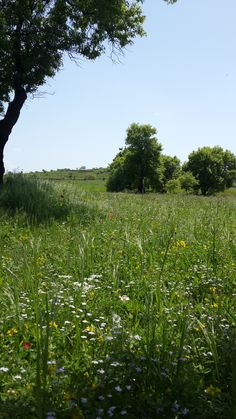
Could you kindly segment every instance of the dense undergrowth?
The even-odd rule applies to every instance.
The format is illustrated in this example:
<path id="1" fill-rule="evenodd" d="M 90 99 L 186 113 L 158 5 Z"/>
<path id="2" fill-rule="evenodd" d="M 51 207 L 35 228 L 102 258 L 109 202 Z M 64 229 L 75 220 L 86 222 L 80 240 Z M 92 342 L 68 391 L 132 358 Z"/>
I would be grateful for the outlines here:
<path id="1" fill-rule="evenodd" d="M 168 419 L 186 418 L 195 419 L 234 419 L 236 414 L 235 394 L 236 368 L 235 321 L 236 245 L 235 196 L 223 196 L 208 198 L 180 195 L 169 196 L 90 193 L 78 189 L 75 183 L 58 183 L 57 187 L 16 176 L 10 178 L 0 196 L 0 247 L 0 419 L 13 415 L 17 418 L 113 418 Z"/>

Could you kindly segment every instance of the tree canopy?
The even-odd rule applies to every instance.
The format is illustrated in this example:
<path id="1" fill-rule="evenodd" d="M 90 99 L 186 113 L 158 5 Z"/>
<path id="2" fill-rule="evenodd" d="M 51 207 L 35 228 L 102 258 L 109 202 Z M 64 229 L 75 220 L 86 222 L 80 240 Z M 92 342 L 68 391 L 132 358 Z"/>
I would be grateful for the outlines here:
<path id="1" fill-rule="evenodd" d="M 62 67 L 64 57 L 66 53 L 73 59 L 85 58 L 93 60 L 100 56 L 108 47 L 112 53 L 122 51 L 126 46 L 132 44 L 135 37 L 144 35 L 143 25 L 144 17 L 141 6 L 144 0 L 28 0 L 0 0 L 0 114 L 2 118 L 0 122 L 0 183 L 4 174 L 3 153 L 5 145 L 13 128 L 17 121 L 28 94 L 35 93 L 45 82 L 48 77 L 52 77 Z"/>
<path id="2" fill-rule="evenodd" d="M 236 157 L 233 153 L 218 146 L 213 147 L 206 147 L 198 148 L 198 150 L 191 153 L 188 158 L 188 161 L 184 164 L 183 169 L 192 173 L 197 180 L 202 194 L 207 195 L 223 190 L 233 185 L 233 183 L 236 178 Z"/>
<path id="3" fill-rule="evenodd" d="M 108 180 L 107 187 L 109 191 L 120 191 L 126 189 L 136 190 L 141 193 L 145 192 L 145 189 L 150 187 L 155 190 L 159 189 L 161 180 L 161 175 L 158 169 L 160 168 L 160 155 L 162 147 L 156 137 L 156 129 L 150 125 L 141 125 L 134 123 L 128 128 L 125 142 L 126 146 L 123 150 L 118 153 L 110 166 L 110 176 Z"/>
<path id="4" fill-rule="evenodd" d="M 181 164 L 179 159 L 175 156 L 171 156 L 163 154 L 162 154 L 160 159 L 162 168 L 162 186 L 161 188 L 162 192 L 166 192 L 166 186 L 167 182 L 175 178 L 177 178 L 181 171 Z"/>
<path id="5" fill-rule="evenodd" d="M 3 112 L 3 105 L 11 100 L 11 95 L 19 85 L 28 93 L 36 92 L 37 88 L 44 84 L 47 77 L 51 77 L 61 68 L 63 63 L 64 53 L 68 53 L 71 58 L 82 56 L 89 59 L 95 59 L 103 53 L 108 45 L 113 49 L 119 50 L 132 43 L 134 36 L 145 34 L 142 26 L 144 19 L 140 5 L 142 0 L 131 1 L 119 0 L 9 0 L 0 0 L 0 105 Z"/>

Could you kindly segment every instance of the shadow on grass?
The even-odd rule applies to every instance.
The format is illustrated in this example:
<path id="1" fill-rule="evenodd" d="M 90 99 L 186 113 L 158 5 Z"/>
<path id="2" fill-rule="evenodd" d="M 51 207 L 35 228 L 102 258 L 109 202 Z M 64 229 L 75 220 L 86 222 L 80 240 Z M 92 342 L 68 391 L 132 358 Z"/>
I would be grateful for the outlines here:
<path id="1" fill-rule="evenodd" d="M 66 199 L 65 198 L 63 193 L 57 193 L 49 182 L 41 182 L 34 179 L 30 179 L 22 174 L 12 174 L 6 176 L 5 182 L 0 194 L 0 210 L 10 216 L 21 215 L 29 224 L 48 224 L 55 220 L 61 221 L 65 221 L 69 218 L 74 218 L 81 223 L 87 222 L 94 218 L 95 209 L 91 208 L 84 203 L 73 204 Z"/>

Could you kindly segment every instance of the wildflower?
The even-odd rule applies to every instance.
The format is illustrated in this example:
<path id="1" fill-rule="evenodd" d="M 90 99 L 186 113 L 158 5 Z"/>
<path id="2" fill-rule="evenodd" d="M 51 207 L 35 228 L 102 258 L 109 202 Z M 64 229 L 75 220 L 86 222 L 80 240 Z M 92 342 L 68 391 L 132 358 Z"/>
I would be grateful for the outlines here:
<path id="1" fill-rule="evenodd" d="M 84 332 L 88 332 L 90 334 L 95 334 L 95 330 L 94 327 L 90 326 L 88 326 L 82 331 Z"/>
<path id="2" fill-rule="evenodd" d="M 23 349 L 28 350 L 32 347 L 31 346 L 30 342 L 25 341 L 22 343 Z"/>
<path id="3" fill-rule="evenodd" d="M 211 307 L 213 308 L 217 308 L 216 309 L 219 307 L 218 303 L 213 303 Z"/>
<path id="4" fill-rule="evenodd" d="M 47 414 L 46 419 L 55 419 L 55 412 L 47 412 Z"/>
<path id="5" fill-rule="evenodd" d="M 16 375 L 12 377 L 14 381 L 15 380 L 21 380 L 22 378 L 23 377 L 19 374 L 17 375 Z"/>
<path id="6" fill-rule="evenodd" d="M 107 413 L 109 414 L 107 415 L 111 417 L 112 415 L 113 417 L 114 411 L 116 408 L 115 406 L 112 406 L 108 409 Z"/>
<path id="7" fill-rule="evenodd" d="M 200 325 L 194 328 L 194 330 L 198 332 L 203 332 L 203 331 L 205 327 L 206 326 L 202 324 L 198 324 Z"/>
<path id="8" fill-rule="evenodd" d="M 112 317 L 113 323 L 118 323 L 119 324 L 121 320 L 121 317 L 115 313 L 113 313 Z"/>
<path id="9" fill-rule="evenodd" d="M 214 397 L 218 396 L 221 392 L 220 388 L 212 385 L 212 384 L 209 385 L 205 391 L 206 393 L 212 397 Z"/>
<path id="10" fill-rule="evenodd" d="M 172 406 L 171 410 L 173 411 L 171 412 L 177 412 L 178 411 L 180 406 L 179 405 L 177 402 L 178 401 L 175 401 Z"/>
<path id="11" fill-rule="evenodd" d="M 56 372 L 58 373 L 58 374 L 66 372 L 65 371 L 65 367 L 59 367 Z"/>
<path id="12" fill-rule="evenodd" d="M 118 297 L 121 299 L 119 300 L 124 301 L 129 301 L 130 299 L 127 295 L 123 295 Z"/>
<path id="13" fill-rule="evenodd" d="M 56 365 L 56 361 L 54 360 L 50 360 L 46 362 L 48 363 L 46 364 L 51 365 Z"/>
<path id="14" fill-rule="evenodd" d="M 112 366 L 116 367 L 120 365 L 120 363 L 115 361 L 111 363 L 111 367 Z"/>
<path id="15" fill-rule="evenodd" d="M 18 333 L 18 330 L 17 329 L 13 327 L 14 328 L 12 328 L 7 331 L 7 335 L 9 336 L 13 336 L 13 335 Z"/>
<path id="16" fill-rule="evenodd" d="M 58 329 L 58 324 L 54 321 L 50 321 L 49 324 L 50 327 L 56 329 Z"/>
<path id="17" fill-rule="evenodd" d="M 183 248 L 187 247 L 187 245 L 185 241 L 183 240 L 179 240 L 176 242 L 176 246 L 179 247 L 183 247 Z"/>
<path id="18" fill-rule="evenodd" d="M 134 339 L 140 341 L 142 338 L 140 335 L 136 334 L 134 337 Z"/>
<path id="19" fill-rule="evenodd" d="M 187 414 L 188 416 L 189 410 L 189 409 L 185 407 L 182 411 L 182 415 L 186 416 Z"/>
<path id="20" fill-rule="evenodd" d="M 122 387 L 121 389 L 120 385 L 117 385 L 115 388 L 115 389 L 117 392 L 121 392 L 122 391 Z"/>
<path id="21" fill-rule="evenodd" d="M 5 367 L 0 367 L 0 372 L 8 372 L 9 370 L 9 368 Z"/>

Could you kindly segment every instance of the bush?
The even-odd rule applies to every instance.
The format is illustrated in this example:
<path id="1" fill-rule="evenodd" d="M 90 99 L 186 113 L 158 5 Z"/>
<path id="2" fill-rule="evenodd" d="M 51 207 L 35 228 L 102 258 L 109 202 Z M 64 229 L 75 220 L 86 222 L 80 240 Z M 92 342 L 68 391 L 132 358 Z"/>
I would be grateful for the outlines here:
<path id="1" fill-rule="evenodd" d="M 176 193 L 180 192 L 181 188 L 180 184 L 179 179 L 172 179 L 167 182 L 165 187 L 167 192 L 170 193 Z"/>
<path id="2" fill-rule="evenodd" d="M 196 178 L 195 178 L 191 172 L 185 172 L 180 175 L 178 179 L 180 183 L 181 189 L 185 190 L 188 193 L 198 192 L 199 187 L 199 183 Z"/>

